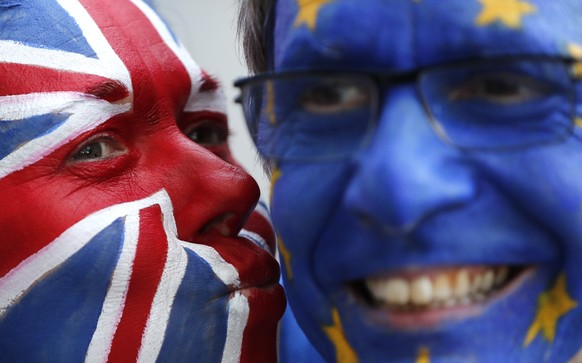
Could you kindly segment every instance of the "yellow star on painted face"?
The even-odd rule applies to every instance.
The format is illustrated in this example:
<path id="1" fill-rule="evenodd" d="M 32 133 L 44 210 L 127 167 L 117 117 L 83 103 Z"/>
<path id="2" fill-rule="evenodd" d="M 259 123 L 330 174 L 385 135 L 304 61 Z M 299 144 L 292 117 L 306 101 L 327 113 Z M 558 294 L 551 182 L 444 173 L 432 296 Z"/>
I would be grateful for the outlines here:
<path id="1" fill-rule="evenodd" d="M 323 330 L 335 347 L 336 353 L 336 363 L 357 363 L 358 359 L 353 349 L 345 337 L 342 326 L 338 311 L 334 308 L 332 312 L 333 325 L 329 326 L 324 326 Z"/>
<path id="2" fill-rule="evenodd" d="M 568 49 L 570 56 L 576 61 L 573 65 L 572 73 L 575 79 L 582 79 L 582 45 L 571 43 L 573 44 L 569 44 Z"/>
<path id="3" fill-rule="evenodd" d="M 299 8 L 299 10 L 296 18 L 294 24 L 295 27 L 299 27 L 303 24 L 306 24 L 310 30 L 315 29 L 317 18 L 321 7 L 333 1 L 334 0 L 297 0 Z"/>
<path id="4" fill-rule="evenodd" d="M 276 166 L 274 166 L 271 173 L 270 182 L 270 202 L 271 206 L 274 203 L 272 203 L 274 189 L 278 181 L 282 174 L 281 173 L 280 169 Z"/>
<path id="5" fill-rule="evenodd" d="M 268 120 L 271 125 L 276 125 L 277 122 L 275 110 L 275 93 L 273 84 L 270 80 L 266 84 L 266 98 L 267 98 L 265 107 L 263 111 Z"/>
<path id="6" fill-rule="evenodd" d="M 293 274 L 291 266 L 291 259 L 292 255 L 285 245 L 282 238 L 279 235 L 277 238 L 279 251 L 280 255 L 283 259 L 288 279 L 291 280 L 293 279 Z M 271 204 L 272 206 L 272 201 L 274 188 L 279 179 L 282 175 L 280 169 L 274 167 L 271 174 L 271 189 L 270 193 L 271 199 Z"/>
<path id="7" fill-rule="evenodd" d="M 572 73 L 573 77 L 577 80 L 582 80 L 582 45 L 571 43 L 573 44 L 569 44 L 568 49 L 570 55 L 575 61 L 572 67 Z M 582 117 L 576 117 L 575 122 L 576 127 L 582 128 Z"/>
<path id="8" fill-rule="evenodd" d="M 290 252 L 285 245 L 281 237 L 279 235 L 277 239 L 278 240 L 278 244 L 280 256 L 283 258 L 285 269 L 287 276 L 288 280 L 292 280 L 293 278 L 293 274 L 291 266 L 291 260 L 292 256 Z"/>
<path id="9" fill-rule="evenodd" d="M 423 348 L 420 349 L 419 354 L 417 358 L 416 363 L 430 363 L 430 356 L 429 351 L 428 349 L 423 347 Z"/>
<path id="10" fill-rule="evenodd" d="M 534 321 L 529 329 L 523 347 L 527 347 L 535 338 L 538 334 L 543 333 L 544 338 L 550 343 L 554 340 L 556 332 L 556 327 L 559 319 L 577 306 L 577 302 L 570 297 L 566 289 L 566 278 L 565 274 L 561 274 L 558 278 L 554 287 L 550 290 L 541 294 L 538 299 L 538 311 Z"/>
<path id="11" fill-rule="evenodd" d="M 537 11 L 537 8 L 533 5 L 525 1 L 515 0 L 478 0 L 483 5 L 483 9 L 476 19 L 476 25 L 483 26 L 499 21 L 511 28 L 520 28 L 522 17 L 533 12 Z"/>

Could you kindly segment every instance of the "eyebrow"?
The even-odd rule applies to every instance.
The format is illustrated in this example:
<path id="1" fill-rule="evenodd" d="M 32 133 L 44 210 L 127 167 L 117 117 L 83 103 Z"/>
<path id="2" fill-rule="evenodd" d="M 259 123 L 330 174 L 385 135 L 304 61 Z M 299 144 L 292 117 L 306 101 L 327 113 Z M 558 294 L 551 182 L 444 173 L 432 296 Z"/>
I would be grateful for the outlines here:
<path id="1" fill-rule="evenodd" d="M 97 98 L 105 100 L 109 102 L 114 102 L 119 101 L 125 98 L 129 95 L 129 91 L 121 82 L 114 80 L 107 80 L 107 81 L 95 84 L 87 88 L 86 93 L 96 96 Z"/>
<path id="2" fill-rule="evenodd" d="M 205 72 L 207 71 L 202 70 L 202 83 L 199 89 L 200 92 L 207 92 L 216 91 L 219 87 L 220 84 L 218 80 L 212 76 Z"/>

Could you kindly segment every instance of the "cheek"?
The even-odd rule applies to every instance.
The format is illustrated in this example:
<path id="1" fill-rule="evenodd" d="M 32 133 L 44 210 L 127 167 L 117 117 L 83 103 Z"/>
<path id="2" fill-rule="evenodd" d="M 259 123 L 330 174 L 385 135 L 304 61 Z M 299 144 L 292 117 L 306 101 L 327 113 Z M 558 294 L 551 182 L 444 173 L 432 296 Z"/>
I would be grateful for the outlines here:
<path id="1" fill-rule="evenodd" d="M 90 205 L 83 206 L 81 200 L 75 200 L 68 197 L 68 192 L 63 185 L 55 180 L 46 178 L 40 178 L 30 182 L 13 186 L 0 183 L 0 190 L 4 191 L 0 196 L 0 203 L 3 207 L 0 212 L 0 232 L 3 237 L 0 246 L 0 255 L 4 257 L 0 261 L 0 276 L 2 276 L 31 255 L 43 248 L 60 235 L 72 224 L 80 220 L 90 211 L 86 210 Z"/>
<path id="2" fill-rule="evenodd" d="M 53 166 L 49 171 L 48 167 L 37 164 L 31 166 L 19 173 L 15 173 L 5 178 L 0 181 L 0 205 L 7 206 L 0 209 L 0 233 L 10 237 L 4 238 L 0 250 L 9 254 L 9 250 L 18 252 L 21 247 L 27 246 L 33 249 L 41 248 L 57 237 L 72 225 L 91 214 L 108 206 L 138 199 L 138 194 L 136 190 L 143 192 L 140 188 L 132 188 L 131 183 L 120 181 L 118 176 L 113 180 L 85 179 Z"/>
<path id="3" fill-rule="evenodd" d="M 526 150 L 514 153 L 494 154 L 488 155 L 482 159 L 481 170 L 497 185 L 501 192 L 517 206 L 525 215 L 530 215 L 566 243 L 582 240 L 582 180 L 581 176 L 582 154 L 582 144 L 577 138 L 571 138 L 566 142 L 558 145 Z"/>
<path id="4" fill-rule="evenodd" d="M 317 239 L 328 226 L 329 220 L 341 205 L 341 201 L 349 178 L 348 167 L 343 163 L 328 163 L 298 164 L 291 163 L 282 165 L 276 172 L 280 175 L 273 186 L 271 207 L 274 224 L 286 243 L 292 246 L 298 243 L 316 243 Z"/>

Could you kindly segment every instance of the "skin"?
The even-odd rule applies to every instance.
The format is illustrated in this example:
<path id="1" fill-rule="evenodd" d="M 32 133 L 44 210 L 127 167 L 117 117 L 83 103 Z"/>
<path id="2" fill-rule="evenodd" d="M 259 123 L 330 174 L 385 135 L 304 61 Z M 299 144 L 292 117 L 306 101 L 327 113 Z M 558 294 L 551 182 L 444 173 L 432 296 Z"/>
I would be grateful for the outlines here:
<path id="1" fill-rule="evenodd" d="M 579 128 L 566 140 L 535 147 L 501 151 L 460 150 L 444 142 L 435 134 L 413 83 L 405 83 L 382 88 L 377 125 L 371 141 L 349 159 L 323 162 L 278 162 L 273 173 L 272 210 L 281 245 L 286 291 L 297 321 L 309 339 L 327 361 L 356 362 L 490 362 L 573 361 L 582 344 L 581 311 L 582 283 L 579 276 L 582 234 L 581 211 L 582 189 L 578 166 L 582 160 L 582 147 Z M 569 58 L 574 55 L 572 44 L 582 44 L 582 33 L 577 25 L 580 11 L 578 2 L 568 1 L 552 5 L 541 1 L 527 1 L 535 10 L 518 15 L 518 25 L 498 19 L 487 20 L 485 1 L 366 1 L 341 0 L 303 4 L 290 0 L 279 0 L 276 8 L 273 50 L 275 71 L 306 69 L 337 69 L 393 71 L 417 70 L 431 65 L 478 58 L 488 59 L 510 55 L 540 55 Z M 373 304 L 354 287 L 371 278 L 427 276 L 464 269 L 487 269 L 502 266 L 517 267 L 518 274 L 486 300 L 461 307 L 403 312 L 382 304 Z M 313 24 L 303 17 L 309 7 L 314 11 Z"/>
<path id="2" fill-rule="evenodd" d="M 278 267 L 268 248 L 238 236 L 243 227 L 269 238 L 268 222 L 254 211 L 260 193 L 254 180 L 236 164 L 228 149 L 224 96 L 218 82 L 202 72 L 153 11 L 141 2 L 68 1 L 65 5 L 42 0 L 1 5 L 0 48 L 20 43 L 37 50 L 37 44 L 29 44 L 24 29 L 34 29 L 51 53 L 37 59 L 29 55 L 18 60 L 19 52 L 0 51 L 0 104 L 2 124 L 0 139 L 9 148 L 0 159 L 0 228 L 1 238 L 0 285 L 2 297 L 0 319 L 0 358 L 7 361 L 78 361 L 86 359 L 117 361 L 153 360 L 170 361 L 206 360 L 275 361 L 276 327 L 285 305 L 282 289 L 278 284 Z M 98 51 L 92 57 L 104 61 L 86 72 L 81 70 L 86 50 L 109 44 L 114 54 Z M 33 137 L 46 131 L 44 124 L 63 117 L 65 126 L 52 128 L 44 140 Z M 29 109 L 38 110 L 33 123 L 21 123 Z M 58 71 L 47 62 L 64 59 L 62 67 L 71 71 Z M 30 28 L 23 28 L 20 19 L 28 20 Z M 55 21 L 43 23 L 40 14 Z M 50 99 L 56 94 L 56 106 L 50 106 Z"/>

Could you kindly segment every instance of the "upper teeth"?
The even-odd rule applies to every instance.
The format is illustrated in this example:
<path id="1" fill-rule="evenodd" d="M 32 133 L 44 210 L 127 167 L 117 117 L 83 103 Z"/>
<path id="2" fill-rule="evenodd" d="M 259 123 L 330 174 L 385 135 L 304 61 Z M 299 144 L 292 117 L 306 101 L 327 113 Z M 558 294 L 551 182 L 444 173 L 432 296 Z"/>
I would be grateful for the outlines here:
<path id="1" fill-rule="evenodd" d="M 370 278 L 366 280 L 366 285 L 374 298 L 378 302 L 401 308 L 410 307 L 431 307 L 452 306 L 458 304 L 466 304 L 476 301 L 484 300 L 494 289 L 504 283 L 507 279 L 509 271 L 507 267 L 488 268 L 480 267 L 468 267 L 442 270 L 413 276 L 407 274 L 393 275 L 389 277 Z"/>

